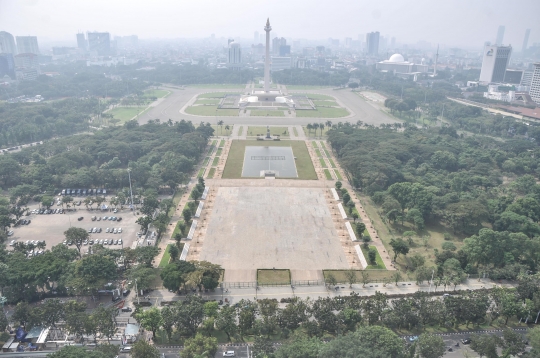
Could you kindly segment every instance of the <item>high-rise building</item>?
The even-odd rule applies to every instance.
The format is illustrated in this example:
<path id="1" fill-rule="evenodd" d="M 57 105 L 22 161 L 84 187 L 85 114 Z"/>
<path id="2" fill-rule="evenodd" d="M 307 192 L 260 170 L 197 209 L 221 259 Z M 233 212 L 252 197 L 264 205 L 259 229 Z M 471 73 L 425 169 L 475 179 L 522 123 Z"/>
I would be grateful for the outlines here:
<path id="1" fill-rule="evenodd" d="M 502 45 L 503 43 L 504 36 L 505 30 L 505 26 L 502 25 L 498 27 L 497 35 L 495 43 L 497 45 Z"/>
<path id="2" fill-rule="evenodd" d="M 540 105 L 540 63 L 535 63 L 534 66 L 534 70 L 531 83 L 529 94 L 532 99 L 536 104 Z"/>
<path id="3" fill-rule="evenodd" d="M 292 64 L 291 57 L 284 57 L 272 56 L 271 59 L 271 68 L 272 72 L 278 71 L 286 69 L 290 69 Z"/>
<path id="4" fill-rule="evenodd" d="M 18 51 L 19 54 L 28 53 L 35 54 L 40 54 L 37 38 L 36 36 L 17 36 L 16 39 Z"/>
<path id="5" fill-rule="evenodd" d="M 230 69 L 237 70 L 241 68 L 242 58 L 242 56 L 241 45 L 233 40 L 231 41 L 233 42 L 229 42 L 228 51 L 228 66 Z"/>
<path id="6" fill-rule="evenodd" d="M 32 53 L 21 53 L 13 57 L 16 69 L 16 75 L 17 79 L 28 80 L 35 80 L 40 73 L 40 68 L 38 59 L 39 55 Z"/>
<path id="7" fill-rule="evenodd" d="M 279 49 L 279 56 L 282 57 L 290 55 L 291 51 L 291 49 L 290 45 L 281 45 Z"/>
<path id="8" fill-rule="evenodd" d="M 272 53 L 276 55 L 279 55 L 281 46 L 286 46 L 287 43 L 285 38 L 279 38 L 277 37 L 272 40 Z"/>
<path id="9" fill-rule="evenodd" d="M 484 51 L 481 71 L 479 80 L 483 83 L 502 82 L 503 83 L 508 63 L 512 52 L 512 46 L 500 46 L 495 45 L 491 46 L 485 46 Z"/>
<path id="10" fill-rule="evenodd" d="M 391 49 L 395 49 L 396 45 L 396 39 L 397 38 L 393 37 L 391 39 Z"/>
<path id="11" fill-rule="evenodd" d="M 256 31 L 254 33 L 254 44 L 258 44 L 259 42 L 259 33 L 260 32 Z"/>
<path id="12" fill-rule="evenodd" d="M 13 55 L 12 53 L 0 53 L 0 80 L 6 75 L 10 77 L 10 78 L 14 80 L 15 78 L 15 65 Z"/>
<path id="13" fill-rule="evenodd" d="M 82 50 L 85 51 L 87 50 L 88 44 L 84 33 L 78 33 L 77 35 L 76 33 L 77 43 L 77 47 Z"/>
<path id="14" fill-rule="evenodd" d="M 527 49 L 528 42 L 530 34 L 530 29 L 526 29 L 526 30 L 522 46 L 522 53 L 524 53 Z"/>
<path id="15" fill-rule="evenodd" d="M 377 32 L 372 32 L 367 34 L 366 37 L 366 49 L 368 54 L 371 55 L 376 55 L 378 54 L 379 46 L 379 40 L 380 34 L 377 30 Z"/>
<path id="16" fill-rule="evenodd" d="M 88 32 L 87 35 L 88 47 L 88 51 L 97 53 L 97 55 L 102 56 L 106 56 L 110 55 L 111 47 L 110 34 L 107 32 L 102 33 L 98 32 Z"/>
<path id="17" fill-rule="evenodd" d="M 9 33 L 4 31 L 0 31 L 0 53 L 10 53 L 14 55 L 18 54 L 17 53 L 17 49 L 15 45 L 14 37 Z"/>

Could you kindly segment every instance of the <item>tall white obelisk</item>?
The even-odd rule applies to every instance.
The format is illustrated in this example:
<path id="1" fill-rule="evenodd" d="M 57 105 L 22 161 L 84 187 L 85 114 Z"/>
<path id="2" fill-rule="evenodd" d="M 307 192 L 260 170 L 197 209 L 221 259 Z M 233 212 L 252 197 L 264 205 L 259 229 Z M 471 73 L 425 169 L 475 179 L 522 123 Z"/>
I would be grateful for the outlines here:
<path id="1" fill-rule="evenodd" d="M 270 32 L 272 29 L 269 22 L 269 18 L 268 17 L 266 25 L 264 29 L 266 33 L 266 49 L 265 58 L 264 79 L 264 91 L 268 93 L 270 89 Z"/>

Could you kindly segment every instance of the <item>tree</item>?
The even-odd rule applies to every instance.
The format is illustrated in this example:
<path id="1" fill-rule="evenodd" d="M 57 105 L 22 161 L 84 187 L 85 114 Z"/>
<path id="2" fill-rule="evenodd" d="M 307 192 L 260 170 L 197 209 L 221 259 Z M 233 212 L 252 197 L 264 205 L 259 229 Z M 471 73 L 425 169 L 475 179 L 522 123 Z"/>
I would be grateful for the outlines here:
<path id="1" fill-rule="evenodd" d="M 219 120 L 217 123 L 218 126 L 220 126 L 220 134 L 222 134 L 222 129 L 224 122 L 223 120 Z"/>
<path id="2" fill-rule="evenodd" d="M 393 261 L 396 261 L 399 254 L 406 255 L 409 251 L 409 247 L 406 242 L 403 239 L 399 238 L 397 239 L 391 239 L 390 244 L 391 247 L 394 252 L 394 256 Z"/>
<path id="3" fill-rule="evenodd" d="M 522 335 L 509 328 L 505 328 L 503 332 L 503 339 L 502 343 L 503 353 L 503 357 L 510 356 L 517 356 L 521 354 L 525 351 L 526 345 L 523 339 Z"/>
<path id="4" fill-rule="evenodd" d="M 107 337 L 108 341 L 113 337 L 116 332 L 116 327 L 115 318 L 118 314 L 118 309 L 114 306 L 105 308 L 103 305 L 99 305 L 93 312 L 90 316 L 92 321 L 96 323 L 95 330 L 100 333 L 104 336 Z"/>
<path id="5" fill-rule="evenodd" d="M 353 211 L 351 215 L 353 218 L 353 219 L 354 224 L 359 217 L 358 213 L 355 211 L 354 212 Z"/>
<path id="6" fill-rule="evenodd" d="M 253 358 L 264 358 L 272 356 L 274 352 L 274 348 L 272 342 L 267 338 L 263 336 L 256 336 L 254 340 L 254 344 L 252 348 Z"/>
<path id="7" fill-rule="evenodd" d="M 442 337 L 432 334 L 427 333 L 420 335 L 416 348 L 422 358 L 440 358 L 444 356 L 446 348 L 445 344 Z"/>
<path id="8" fill-rule="evenodd" d="M 83 347 L 69 346 L 65 346 L 58 351 L 48 354 L 47 357 L 52 358 L 76 358 L 74 357 L 81 358 L 110 358 L 102 352 L 94 350 L 95 351 L 87 350 Z"/>
<path id="9" fill-rule="evenodd" d="M 149 226 L 152 222 L 152 218 L 149 216 L 140 216 L 136 221 L 137 224 L 141 226 L 141 230 L 143 231 L 147 231 Z"/>
<path id="10" fill-rule="evenodd" d="M 374 248 L 370 248 L 368 252 L 368 256 L 369 264 L 374 265 L 378 264 L 377 263 L 376 260 L 377 254 L 377 250 Z"/>
<path id="11" fill-rule="evenodd" d="M 137 288 L 140 290 L 145 290 L 151 288 L 154 281 L 157 276 L 157 269 L 151 267 L 147 267 L 143 265 L 138 265 L 129 269 L 128 276 L 131 280 L 136 281 Z"/>
<path id="12" fill-rule="evenodd" d="M 175 245 L 169 245 L 169 253 L 171 261 L 175 261 L 177 260 L 180 253 L 178 247 Z"/>
<path id="13" fill-rule="evenodd" d="M 319 353 L 322 347 L 323 347 L 323 343 L 317 338 L 310 338 L 305 335 L 298 334 L 293 337 L 278 348 L 275 353 L 275 358 L 302 358 L 319 357 Z"/>
<path id="14" fill-rule="evenodd" d="M 381 358 L 385 357 L 406 358 L 404 341 L 392 331 L 386 328 L 378 326 L 368 326 L 366 327 L 360 327 L 357 331 L 337 337 L 321 347 L 319 356 L 324 357 L 368 357 Z"/>
<path id="15" fill-rule="evenodd" d="M 96 290 L 102 287 L 104 283 L 109 282 L 117 276 L 117 267 L 113 258 L 95 254 L 84 257 L 75 263 L 74 271 L 71 280 L 71 284 L 80 292 L 86 292 L 87 289 Z"/>
<path id="16" fill-rule="evenodd" d="M 342 186 L 342 182 L 340 181 L 336 181 L 335 186 L 338 191 L 340 190 Z"/>
<path id="17" fill-rule="evenodd" d="M 368 272 L 364 270 L 361 272 L 362 278 L 363 287 L 370 282 L 370 276 Z"/>
<path id="18" fill-rule="evenodd" d="M 222 307 L 217 316 L 215 321 L 216 329 L 224 331 L 227 335 L 229 341 L 231 341 L 231 335 L 234 335 L 237 331 L 238 327 L 236 323 L 237 314 L 236 313 L 236 307 L 227 305 Z"/>
<path id="19" fill-rule="evenodd" d="M 132 346 L 131 355 L 134 358 L 160 358 L 161 354 L 158 349 L 154 346 L 149 344 L 146 340 L 143 339 L 139 340 Z"/>
<path id="20" fill-rule="evenodd" d="M 65 237 L 68 242 L 72 242 L 76 247 L 79 253 L 79 257 L 81 257 L 81 248 L 83 245 L 83 243 L 89 239 L 89 235 L 87 231 L 87 230 L 81 228 L 71 227 L 69 229 L 64 232 Z"/>
<path id="21" fill-rule="evenodd" d="M 217 351 L 218 347 L 218 343 L 216 338 L 212 337 L 206 337 L 199 333 L 193 338 L 188 338 L 184 343 L 184 349 L 180 353 L 182 358 L 195 358 L 196 356 L 208 358 L 213 358 Z"/>
<path id="22" fill-rule="evenodd" d="M 136 258 L 139 263 L 139 264 L 144 265 L 148 267 L 152 267 L 152 263 L 154 259 L 159 253 L 161 249 L 159 247 L 155 246 L 140 246 L 135 249 L 135 252 Z"/>
<path id="23" fill-rule="evenodd" d="M 204 304 L 203 299 L 197 296 L 188 295 L 184 301 L 179 301 L 175 306 L 177 314 L 177 323 L 176 325 L 177 329 L 181 334 L 186 335 L 193 336 L 201 323 L 202 323 L 204 315 Z"/>
<path id="24" fill-rule="evenodd" d="M 326 278 L 326 281 L 329 285 L 334 286 L 337 284 L 337 281 L 335 277 L 332 273 L 329 273 Z"/>
<path id="25" fill-rule="evenodd" d="M 164 287 L 175 292 L 179 290 L 181 286 L 185 283 L 185 278 L 187 274 L 195 270 L 195 266 L 191 262 L 181 261 L 175 261 L 170 263 L 161 271 L 160 276 L 162 278 Z"/>
<path id="26" fill-rule="evenodd" d="M 137 316 L 137 320 L 139 321 L 143 328 L 152 331 L 153 339 L 155 339 L 155 333 L 162 325 L 163 321 L 160 310 L 155 307 L 149 309 L 141 312 Z"/>
<path id="27" fill-rule="evenodd" d="M 347 279 L 350 286 L 348 287 L 352 288 L 352 285 L 356 283 L 357 279 L 356 275 L 356 271 L 352 269 L 345 271 L 345 275 Z"/>
<path id="28" fill-rule="evenodd" d="M 47 208 L 51 208 L 49 207 L 52 206 L 54 202 L 54 198 L 53 197 L 48 195 L 44 195 L 41 200 L 41 205 Z"/>
<path id="29" fill-rule="evenodd" d="M 192 217 L 191 209 L 190 211 L 187 207 L 182 211 L 182 215 L 183 217 L 185 222 L 188 223 L 189 223 Z"/>
<path id="30" fill-rule="evenodd" d="M 121 348 L 117 345 L 109 344 L 100 344 L 96 346 L 95 351 L 100 352 L 102 353 L 105 358 L 114 358 L 118 356 L 120 349 Z"/>
<path id="31" fill-rule="evenodd" d="M 364 233 L 366 229 L 366 227 L 365 223 L 361 222 L 357 222 L 359 223 L 356 223 L 356 231 L 357 233 L 360 237 L 361 240 L 364 235 Z"/>
<path id="32" fill-rule="evenodd" d="M 540 352 L 540 328 L 539 326 L 535 326 L 535 327 L 529 330 L 527 334 L 527 336 L 529 340 L 529 342 L 532 347 L 532 350 L 537 356 Z"/>
<path id="33" fill-rule="evenodd" d="M 0 333 L 5 331 L 6 330 L 9 323 L 4 311 L 2 311 L 4 310 L 0 311 Z"/>
<path id="34" fill-rule="evenodd" d="M 485 356 L 487 358 L 498 358 L 497 347 L 501 345 L 501 341 L 499 337 L 494 335 L 479 335 L 473 334 L 471 337 L 471 342 L 470 346 L 472 350 L 473 350 L 481 356 Z"/>

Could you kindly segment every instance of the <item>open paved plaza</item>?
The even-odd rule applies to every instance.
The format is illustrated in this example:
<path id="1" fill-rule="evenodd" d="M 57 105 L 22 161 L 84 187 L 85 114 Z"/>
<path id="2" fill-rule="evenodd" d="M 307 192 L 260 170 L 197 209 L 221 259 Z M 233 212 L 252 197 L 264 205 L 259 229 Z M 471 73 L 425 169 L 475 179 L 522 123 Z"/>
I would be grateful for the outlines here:
<path id="1" fill-rule="evenodd" d="M 348 263 L 339 240 L 325 197 L 323 188 L 271 187 L 218 187 L 214 206 L 209 218 L 208 226 L 199 258 L 222 266 L 225 270 L 225 282 L 255 281 L 256 269 L 271 268 L 289 269 L 297 274 L 292 279 L 316 279 L 314 272 L 320 272 L 324 269 L 349 269 Z"/>

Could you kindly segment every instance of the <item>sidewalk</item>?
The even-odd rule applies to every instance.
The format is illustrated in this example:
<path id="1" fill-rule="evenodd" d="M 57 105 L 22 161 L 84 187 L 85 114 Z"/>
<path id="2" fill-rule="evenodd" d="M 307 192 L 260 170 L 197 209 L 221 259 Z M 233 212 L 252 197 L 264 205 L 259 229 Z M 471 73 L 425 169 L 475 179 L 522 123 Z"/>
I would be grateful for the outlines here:
<path id="1" fill-rule="evenodd" d="M 337 285 L 338 289 L 333 288 L 329 289 L 325 286 L 295 286 L 294 289 L 290 286 L 271 287 L 261 286 L 256 291 L 255 287 L 247 288 L 227 288 L 222 292 L 219 287 L 213 292 L 201 294 L 206 299 L 222 300 L 226 298 L 231 303 L 236 303 L 243 299 L 274 298 L 278 300 L 291 297 L 309 298 L 328 297 L 347 296 L 354 292 L 361 296 L 371 296 L 378 292 L 384 293 L 389 295 L 400 294 L 411 294 L 417 291 L 447 293 L 452 294 L 453 290 L 453 286 L 449 287 L 445 290 L 440 286 L 436 289 L 427 282 L 418 285 L 414 282 L 399 282 L 397 286 L 393 283 L 390 283 L 385 286 L 380 282 L 376 283 L 368 283 L 365 287 L 360 283 L 353 284 L 351 289 L 348 284 L 343 284 Z M 498 286 L 509 287 L 513 287 L 516 285 L 505 283 L 501 284 L 493 282 L 483 278 L 480 282 L 476 279 L 468 279 L 464 283 L 457 286 L 455 290 L 476 290 L 485 288 L 488 289 Z M 175 301 L 183 299 L 185 295 L 181 295 L 169 292 L 166 290 L 154 290 L 150 295 L 150 299 L 157 304 L 161 301 Z"/>

